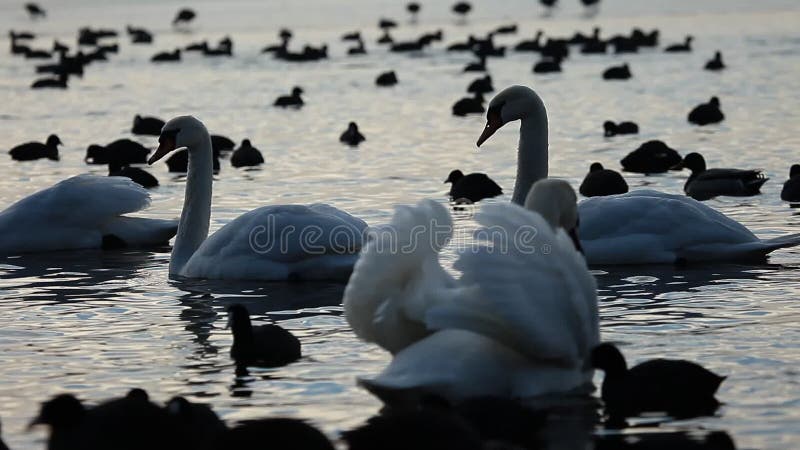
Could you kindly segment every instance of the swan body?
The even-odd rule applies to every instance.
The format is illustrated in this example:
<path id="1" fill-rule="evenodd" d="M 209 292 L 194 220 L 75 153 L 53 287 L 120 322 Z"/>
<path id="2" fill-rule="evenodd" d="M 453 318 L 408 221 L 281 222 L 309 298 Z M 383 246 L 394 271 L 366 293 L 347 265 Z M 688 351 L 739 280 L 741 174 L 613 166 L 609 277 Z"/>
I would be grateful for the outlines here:
<path id="1" fill-rule="evenodd" d="M 191 278 L 254 280 L 291 280 L 304 279 L 346 280 L 356 260 L 366 226 L 365 222 L 331 206 L 319 204 L 309 205 L 275 205 L 258 208 L 239 216 L 208 237 L 210 216 L 213 166 L 211 139 L 204 124 L 192 116 L 179 116 L 166 123 L 159 139 L 159 147 L 147 163 L 151 164 L 176 149 L 185 147 L 188 155 L 188 165 L 185 200 L 170 263 L 169 275 Z"/>
<path id="2" fill-rule="evenodd" d="M 380 345 L 394 354 L 392 362 L 375 378 L 360 380 L 361 384 L 383 399 L 390 399 L 398 390 L 437 395 L 451 401 L 489 395 L 510 398 L 581 392 L 590 388 L 592 373 L 586 362 L 591 350 L 599 341 L 596 290 L 595 283 L 573 241 L 563 230 L 555 231 L 551 223 L 572 223 L 571 232 L 576 228 L 575 195 L 569 186 L 571 209 L 558 209 L 560 196 L 546 189 L 525 204 L 541 214 L 513 204 L 485 205 L 475 219 L 484 227 L 475 236 L 487 238 L 482 243 L 461 252 L 455 266 L 463 275 L 457 281 L 438 264 L 438 252 L 450 237 L 452 222 L 446 208 L 428 199 L 413 207 L 399 207 L 392 223 L 366 245 L 345 292 L 344 303 L 346 318 L 360 338 Z M 503 236 L 518 236 L 523 230 L 536 230 L 523 245 L 509 245 Z M 393 252 L 386 244 L 387 236 L 394 236 L 399 244 Z M 408 242 L 416 243 L 412 251 L 401 251 Z M 546 180 L 543 184 L 567 184 L 559 180 Z"/>
<path id="3" fill-rule="evenodd" d="M 101 248 L 111 240 L 118 246 L 152 246 L 166 244 L 175 234 L 178 226 L 177 221 L 129 217 L 124 214 L 140 211 L 149 205 L 150 197 L 146 190 L 129 179 L 121 177 L 104 177 L 86 174 L 72 177 L 22 199 L 0 213 L 0 254 L 6 254 Z"/>
<path id="4" fill-rule="evenodd" d="M 581 221 L 581 242 L 589 264 L 637 264 L 703 261 L 764 260 L 768 254 L 776 249 L 800 245 L 800 234 L 792 234 L 770 239 L 760 239 L 740 223 L 691 198 L 648 190 L 639 190 L 624 194 L 606 197 L 595 197 L 582 201 L 578 208 Z M 532 89 L 522 86 L 512 86 L 498 93 L 489 104 L 486 127 L 476 143 L 480 146 L 509 121 L 521 120 L 517 179 L 512 201 L 521 205 L 523 196 L 534 182 L 547 177 L 548 165 L 547 114 L 541 99 Z"/>

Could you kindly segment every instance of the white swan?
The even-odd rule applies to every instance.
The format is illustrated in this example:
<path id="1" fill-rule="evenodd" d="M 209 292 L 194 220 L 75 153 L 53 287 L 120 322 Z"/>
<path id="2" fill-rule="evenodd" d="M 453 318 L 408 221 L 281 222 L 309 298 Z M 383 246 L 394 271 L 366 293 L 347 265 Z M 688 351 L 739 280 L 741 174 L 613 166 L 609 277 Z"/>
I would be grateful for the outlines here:
<path id="1" fill-rule="evenodd" d="M 140 210 L 150 205 L 149 193 L 142 187 L 125 177 L 104 177 L 85 174 L 69 178 L 18 201 L 0 213 L 0 255 L 22 253 L 131 246 L 151 246 L 167 244 L 177 230 L 178 221 L 130 217 L 122 215 Z"/>
<path id="2" fill-rule="evenodd" d="M 619 195 L 586 199 L 579 204 L 581 227 L 581 240 L 588 264 L 629 264 L 707 261 L 763 260 L 771 251 L 800 244 L 800 234 L 793 234 L 771 239 L 760 239 L 738 222 L 691 198 L 648 190 L 639 190 Z M 477 143 L 478 147 L 506 123 L 521 120 L 517 178 L 512 201 L 520 205 L 525 194 L 534 182 L 548 176 L 548 125 L 546 109 L 541 99 L 532 89 L 522 86 L 512 86 L 498 93 L 489 104 L 486 126 Z"/>
<path id="3" fill-rule="evenodd" d="M 359 382 L 388 403 L 397 391 L 437 395 L 453 402 L 476 396 L 529 397 L 551 394 L 586 392 L 591 389 L 592 371 L 586 362 L 592 348 L 599 343 L 596 285 L 574 243 L 561 227 L 574 232 L 577 225 L 576 195 L 565 181 L 545 179 L 534 187 L 525 205 L 539 213 L 511 204 L 485 205 L 475 219 L 484 227 L 476 233 L 477 242 L 473 247 L 462 249 L 455 265 L 463 274 L 457 281 L 437 263 L 438 252 L 451 236 L 452 224 L 448 211 L 440 204 L 426 199 L 414 207 L 399 207 L 390 226 L 376 230 L 365 247 L 344 293 L 345 316 L 359 338 L 379 344 L 394 354 L 393 360 L 377 377 Z"/>
<path id="4" fill-rule="evenodd" d="M 161 132 L 158 148 L 147 163 L 152 164 L 172 151 L 183 147 L 187 148 L 189 160 L 184 204 L 169 267 L 169 275 L 196 278 L 251 280 L 347 280 L 360 250 L 366 223 L 342 211 L 327 205 L 277 205 L 261 207 L 241 215 L 207 238 L 211 211 L 212 177 L 212 149 L 210 136 L 204 124 L 192 116 L 179 116 L 167 122 Z"/>

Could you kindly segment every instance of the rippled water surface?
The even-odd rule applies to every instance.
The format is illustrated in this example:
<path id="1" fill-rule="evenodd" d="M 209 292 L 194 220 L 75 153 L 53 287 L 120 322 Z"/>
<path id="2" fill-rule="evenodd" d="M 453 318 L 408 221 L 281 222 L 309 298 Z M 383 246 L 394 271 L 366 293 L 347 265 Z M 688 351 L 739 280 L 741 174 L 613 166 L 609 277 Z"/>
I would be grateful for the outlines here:
<path id="1" fill-rule="evenodd" d="M 0 207 L 73 174 L 105 171 L 82 163 L 85 146 L 127 136 L 134 113 L 167 117 L 191 112 L 212 130 L 238 140 L 247 137 L 263 152 L 267 163 L 258 170 L 234 170 L 226 159 L 214 185 L 212 230 L 253 208 L 265 204 L 327 202 L 377 224 L 390 218 L 393 205 L 430 197 L 446 201 L 443 180 L 451 169 L 488 172 L 511 194 L 515 172 L 516 131 L 508 126 L 478 152 L 473 145 L 484 123 L 482 117 L 452 118 L 448 110 L 473 77 L 459 73 L 469 56 L 448 54 L 441 43 L 417 57 L 389 54 L 374 45 L 376 21 L 381 15 L 405 19 L 402 2 L 360 0 L 195 2 L 200 17 L 190 33 L 173 32 L 167 25 L 178 5 L 156 2 L 52 1 L 48 21 L 29 23 L 17 2 L 0 1 L 0 149 L 57 132 L 64 143 L 61 161 L 16 162 L 0 157 Z M 388 362 L 388 354 L 356 340 L 341 314 L 342 285 L 318 284 L 175 282 L 167 281 L 168 249 L 161 251 L 72 252 L 0 258 L 0 406 L 5 439 L 16 449 L 42 448 L 43 432 L 24 432 L 40 401 L 67 390 L 98 401 L 139 385 L 160 401 L 179 394 L 210 403 L 228 422 L 276 414 L 310 418 L 333 437 L 379 411 L 380 403 L 354 384 L 355 376 L 375 374 Z M 800 8 L 796 1 L 605 1 L 598 16 L 589 20 L 569 1 L 552 18 L 543 18 L 535 0 L 478 1 L 467 25 L 454 23 L 445 1 L 426 2 L 419 25 L 401 27 L 395 34 L 399 39 L 443 27 L 447 44 L 514 19 L 522 33 L 497 40 L 509 44 L 538 30 L 562 36 L 600 24 L 606 36 L 638 26 L 661 29 L 662 44 L 680 41 L 687 32 L 696 36 L 694 53 L 668 56 L 653 50 L 630 56 L 572 57 L 558 76 L 533 76 L 531 55 L 515 54 L 489 62 L 496 87 L 527 83 L 541 94 L 550 112 L 550 173 L 578 184 L 593 160 L 617 168 L 618 160 L 644 140 L 659 138 L 682 152 L 702 151 L 711 166 L 761 167 L 771 178 L 758 197 L 709 201 L 765 238 L 800 230 L 800 218 L 777 195 L 791 163 L 799 162 Z M 655 357 L 688 358 L 728 377 L 717 395 L 725 404 L 716 416 L 674 424 L 729 431 L 739 448 L 800 448 L 800 305 L 800 249 L 776 251 L 765 266 L 641 267 L 597 268 L 603 339 L 620 342 L 632 362 Z M 121 37 L 121 51 L 109 62 L 94 65 L 65 92 L 31 92 L 33 64 L 8 55 L 7 28 L 32 29 L 41 35 L 35 46 L 49 46 L 53 36 L 70 43 L 79 25 L 122 27 L 127 23 L 151 27 L 157 34 L 153 46 L 133 47 Z M 244 302 L 259 320 L 274 319 L 303 340 L 305 358 L 291 366 L 236 377 L 227 353 L 232 339 L 225 327 L 227 305 Z M 289 65 L 258 55 L 259 47 L 274 41 L 279 26 L 292 26 L 298 42 L 329 42 L 332 59 L 319 64 Z M 191 55 L 180 64 L 156 66 L 147 61 L 153 53 L 203 38 L 219 39 L 227 33 L 235 40 L 235 58 L 215 61 Z M 145 216 L 171 218 L 180 215 L 185 181 L 159 164 L 151 171 L 162 181 Z M 697 129 L 684 122 L 688 109 L 713 95 L 720 96 L 727 119 L 722 125 Z M 680 193 L 686 173 L 658 176 L 627 175 L 630 185 Z M 349 59 L 337 36 L 357 27 L 367 30 L 369 56 Z M 277 111 L 268 105 L 297 83 L 306 89 L 307 106 L 299 111 Z M 641 135 L 604 140 L 600 126 L 605 119 L 638 121 Z M 337 137 L 351 119 L 358 122 L 368 141 L 356 150 L 339 145 Z M 600 80 L 602 69 L 620 61 L 629 61 L 635 78 L 619 84 Z M 394 89 L 378 90 L 372 84 L 378 72 L 394 68 L 402 82 Z M 722 49 L 729 69 L 717 74 L 700 70 L 715 49 Z M 474 226 L 465 214 L 457 222 L 464 232 Z M 156 140 L 136 138 L 148 146 Z"/>

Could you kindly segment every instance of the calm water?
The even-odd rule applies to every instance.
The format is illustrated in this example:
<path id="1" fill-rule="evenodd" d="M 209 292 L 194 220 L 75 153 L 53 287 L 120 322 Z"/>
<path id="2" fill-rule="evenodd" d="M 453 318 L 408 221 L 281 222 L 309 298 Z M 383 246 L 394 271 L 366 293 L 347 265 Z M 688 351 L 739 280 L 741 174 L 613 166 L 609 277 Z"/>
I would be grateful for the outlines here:
<path id="1" fill-rule="evenodd" d="M 450 117 L 449 109 L 473 77 L 459 73 L 468 56 L 447 54 L 440 43 L 419 58 L 389 54 L 374 45 L 374 24 L 381 15 L 405 19 L 402 2 L 355 0 L 348 9 L 331 0 L 195 3 L 199 16 L 192 33 L 173 33 L 167 24 L 179 5 L 150 2 L 52 1 L 49 20 L 30 24 L 17 2 L 0 0 L 0 131 L 0 150 L 56 132 L 65 144 L 60 162 L 40 161 L 21 164 L 0 157 L 0 207 L 66 177 L 88 171 L 104 173 L 104 168 L 83 165 L 84 147 L 126 136 L 134 113 L 159 115 L 195 114 L 213 131 L 239 140 L 248 136 L 268 160 L 260 170 L 234 170 L 226 160 L 214 186 L 212 230 L 262 204 L 328 202 L 376 224 L 390 218 L 393 205 L 430 197 L 445 200 L 443 180 L 452 168 L 486 171 L 511 193 L 515 171 L 516 127 L 505 128 L 479 152 L 473 147 L 484 119 Z M 342 285 L 167 282 L 168 250 L 157 252 L 59 253 L 0 258 L 0 411 L 5 439 L 16 449 L 42 448 L 43 431 L 24 432 L 40 401 L 67 390 L 93 401 L 117 395 L 139 385 L 160 401 L 179 394 L 210 403 L 227 421 L 276 415 L 311 418 L 332 437 L 378 412 L 379 402 L 354 385 L 355 376 L 375 374 L 388 362 L 387 354 L 354 338 L 341 314 Z M 467 25 L 456 25 L 448 13 L 449 2 L 425 2 L 421 24 L 396 31 L 398 39 L 443 27 L 447 44 L 515 18 L 522 33 L 498 41 L 510 44 L 541 29 L 560 36 L 601 25 L 606 36 L 637 26 L 662 29 L 662 45 L 696 35 L 695 53 L 669 56 L 654 51 L 630 56 L 572 57 L 559 76 L 533 76 L 531 55 L 517 54 L 489 61 L 496 88 L 525 83 L 540 92 L 550 112 L 551 174 L 578 183 L 593 160 L 617 168 L 619 159 L 644 140 L 659 138 L 683 152 L 704 152 L 710 166 L 763 167 L 771 178 L 760 197 L 709 201 L 766 238 L 800 230 L 800 216 L 779 201 L 778 193 L 791 163 L 799 162 L 800 8 L 795 0 L 605 1 L 599 16 L 587 20 L 569 0 L 553 18 L 542 19 L 535 0 L 479 1 Z M 696 360 L 728 378 L 717 395 L 725 404 L 717 416 L 676 423 L 672 428 L 704 428 L 729 431 L 740 448 L 786 449 L 800 446 L 800 306 L 800 249 L 776 252 L 765 266 L 598 268 L 603 339 L 622 342 L 631 361 L 667 356 Z M 53 36 L 70 43 L 78 26 L 89 24 L 121 29 L 127 22 L 156 30 L 155 45 L 133 47 L 121 37 L 121 52 L 109 62 L 94 65 L 65 92 L 31 92 L 32 63 L 8 56 L 7 28 L 33 29 L 41 35 L 35 46 L 49 46 Z M 242 302 L 259 318 L 276 320 L 302 338 L 305 357 L 297 364 L 236 378 L 227 353 L 232 338 L 224 328 L 226 305 Z M 331 43 L 331 60 L 319 64 L 288 65 L 257 54 L 282 25 L 293 27 L 297 43 Z M 192 55 L 179 64 L 157 66 L 147 61 L 153 53 L 203 38 L 219 39 L 227 33 L 235 40 L 235 58 L 211 60 Z M 168 218 L 179 216 L 185 183 L 159 163 L 152 171 L 161 181 L 146 216 Z M 684 122 L 689 108 L 713 95 L 720 96 L 727 119 L 722 125 L 696 129 Z M 356 27 L 368 30 L 370 56 L 349 59 L 337 36 Z M 651 177 L 628 175 L 629 185 L 680 193 L 686 173 Z M 300 111 L 277 111 L 268 105 L 297 83 L 306 89 L 307 106 Z M 642 135 L 604 140 L 600 126 L 605 119 L 638 121 Z M 368 140 L 356 150 L 338 145 L 338 135 L 350 120 L 357 120 Z M 629 61 L 635 78 L 623 83 L 602 82 L 599 75 L 606 66 Z M 402 84 L 386 91 L 373 88 L 374 76 L 387 69 L 396 69 Z M 715 49 L 722 49 L 729 69 L 717 75 L 700 70 Z M 465 233 L 473 224 L 464 216 L 458 220 Z M 153 146 L 156 139 L 138 139 Z"/>

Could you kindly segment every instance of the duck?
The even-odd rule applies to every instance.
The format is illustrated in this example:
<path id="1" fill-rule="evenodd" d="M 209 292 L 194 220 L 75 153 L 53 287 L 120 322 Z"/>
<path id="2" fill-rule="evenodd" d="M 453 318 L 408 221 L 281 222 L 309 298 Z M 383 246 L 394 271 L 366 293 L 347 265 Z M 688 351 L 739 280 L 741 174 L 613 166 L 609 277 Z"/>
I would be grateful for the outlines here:
<path id="1" fill-rule="evenodd" d="M 508 204 L 485 204 L 474 218 L 481 227 L 476 233 L 483 241 L 461 251 L 454 267 L 463 274 L 458 281 L 438 263 L 439 252 L 452 236 L 452 217 L 441 203 L 425 199 L 413 206 L 397 207 L 387 233 L 375 232 L 365 246 L 345 290 L 343 302 L 346 319 L 359 339 L 376 344 L 393 354 L 391 362 L 377 376 L 358 379 L 359 384 L 391 406 L 393 397 L 437 397 L 452 404 L 479 397 L 522 398 L 588 393 L 592 388 L 592 371 L 586 363 L 592 350 L 599 342 L 596 284 L 581 254 L 577 238 L 578 217 L 575 191 L 563 180 L 541 180 L 532 187 L 524 205 Z M 536 230 L 527 234 L 524 245 L 507 245 L 507 236 L 518 236 L 522 230 Z M 407 252 L 392 251 L 389 241 L 402 245 L 420 243 Z M 547 255 L 531 249 L 549 248 Z M 502 244 L 505 251 L 494 251 Z"/>
<path id="2" fill-rule="evenodd" d="M 604 342 L 591 351 L 591 366 L 603 371 L 605 375 L 602 385 L 601 394 L 607 413 L 613 417 L 629 417 L 645 412 L 664 412 L 681 417 L 711 414 L 719 404 L 714 395 L 726 377 L 720 376 L 697 364 L 686 360 L 655 359 L 646 361 L 629 369 L 623 355 L 613 343 Z"/>
<path id="3" fill-rule="evenodd" d="M 604 168 L 600 162 L 595 162 L 591 164 L 589 173 L 585 177 L 579 188 L 579 192 L 586 197 L 605 196 L 628 193 L 629 189 L 625 179 L 616 171 Z"/>
<path id="4" fill-rule="evenodd" d="M 168 168 L 168 171 L 172 173 L 188 173 L 189 155 L 187 149 L 179 149 L 170 155 L 165 162 Z M 212 146 L 212 168 L 214 175 L 220 171 L 220 152 Z"/>
<path id="5" fill-rule="evenodd" d="M 492 82 L 492 78 L 489 74 L 484 77 L 475 79 L 468 85 L 467 92 L 472 93 L 478 93 L 483 94 L 493 92 L 494 88 Z"/>
<path id="6" fill-rule="evenodd" d="M 681 163 L 683 159 L 679 153 L 660 140 L 652 140 L 643 143 L 638 148 L 627 155 L 620 161 L 623 169 L 628 172 L 651 174 L 663 173 L 676 168 Z"/>
<path id="7" fill-rule="evenodd" d="M 410 2 L 406 4 L 406 9 L 409 13 L 411 17 L 410 21 L 412 22 L 410 23 L 416 23 L 417 21 L 417 17 L 421 9 L 421 5 L 417 2 Z"/>
<path id="8" fill-rule="evenodd" d="M 452 6 L 452 10 L 454 13 L 463 17 L 467 15 L 472 9 L 472 5 L 468 2 L 463 1 L 459 1 Z"/>
<path id="9" fill-rule="evenodd" d="M 233 337 L 233 343 L 230 351 L 231 357 L 237 365 L 244 366 L 278 367 L 289 364 L 301 358 L 301 342 L 287 330 L 275 324 L 252 326 L 248 310 L 242 304 L 234 304 L 228 308 L 228 326 L 231 330 Z"/>
<path id="10" fill-rule="evenodd" d="M 256 166 L 264 163 L 264 159 L 261 153 L 258 149 L 253 147 L 249 139 L 243 139 L 239 148 L 234 151 L 231 156 L 231 163 L 233 167 L 239 167 Z"/>
<path id="11" fill-rule="evenodd" d="M 105 249 L 125 247 L 159 247 L 165 245 L 177 232 L 178 224 L 176 220 L 153 219 L 141 217 L 131 217 L 124 214 L 139 212 L 150 205 L 150 195 L 146 189 L 127 178 L 82 174 L 65 179 L 49 187 L 23 198 L 0 212 L 0 255 L 86 249 Z"/>
<path id="12" fill-rule="evenodd" d="M 234 150 L 235 145 L 234 141 L 227 137 L 222 135 L 218 135 L 212 134 L 211 136 L 212 148 L 215 154 L 219 154 L 222 152 Z"/>
<path id="13" fill-rule="evenodd" d="M 195 11 L 189 8 L 181 8 L 176 14 L 172 22 L 172 25 L 175 26 L 182 24 L 187 24 L 195 19 L 196 15 Z"/>
<path id="14" fill-rule="evenodd" d="M 388 71 L 380 74 L 377 76 L 375 83 L 377 86 L 386 87 L 394 86 L 398 83 L 398 79 L 394 71 Z"/>
<path id="15" fill-rule="evenodd" d="M 157 187 L 159 184 L 157 179 L 152 175 L 143 169 L 135 167 L 131 167 L 126 164 L 122 164 L 118 162 L 109 163 L 109 172 L 108 176 L 114 176 L 127 177 L 135 182 L 145 188 L 150 188 Z"/>
<path id="16" fill-rule="evenodd" d="M 486 61 L 487 58 L 485 54 L 478 54 L 478 61 L 470 62 L 464 67 L 463 72 L 487 72 Z"/>
<path id="17" fill-rule="evenodd" d="M 42 18 L 46 17 L 46 11 L 37 4 L 38 3 L 29 2 L 24 5 L 26 10 L 32 19 Z"/>
<path id="18" fill-rule="evenodd" d="M 143 44 L 152 43 L 153 39 L 153 36 L 151 32 L 143 28 L 135 27 L 128 25 L 126 28 L 128 34 L 131 39 L 131 43 L 136 44 Z"/>
<path id="19" fill-rule="evenodd" d="M 208 237 L 212 192 L 212 148 L 208 130 L 201 121 L 191 116 L 177 116 L 166 123 L 159 138 L 159 146 L 147 162 L 151 165 L 178 148 L 185 147 L 189 155 L 185 197 L 178 230 L 170 260 L 169 273 L 170 277 L 239 280 L 282 281 L 322 280 L 337 281 L 347 280 L 358 257 L 367 225 L 364 221 L 334 207 L 325 204 L 301 205 L 276 205 L 264 206 L 242 214 Z M 315 229 L 314 237 L 296 230 L 306 230 Z"/>
<path id="20" fill-rule="evenodd" d="M 114 162 L 121 164 L 135 164 L 146 163 L 150 150 L 138 142 L 123 138 L 114 141 L 104 146 L 95 144 L 90 145 L 87 149 L 84 161 L 88 164 L 108 164 Z"/>
<path id="21" fill-rule="evenodd" d="M 626 80 L 631 78 L 632 76 L 631 72 L 627 63 L 620 66 L 614 66 L 610 67 L 604 71 L 602 76 L 604 80 Z"/>
<path id="22" fill-rule="evenodd" d="M 358 125 L 354 122 L 350 122 L 347 129 L 341 134 L 340 138 L 340 142 L 344 143 L 351 146 L 358 146 L 362 142 L 366 140 L 364 136 L 359 132 Z"/>
<path id="23" fill-rule="evenodd" d="M 706 62 L 704 69 L 710 71 L 718 71 L 722 70 L 726 67 L 722 60 L 721 51 L 716 51 L 713 58 Z"/>
<path id="24" fill-rule="evenodd" d="M 131 130 L 131 133 L 138 135 L 143 135 L 156 136 L 160 135 L 161 130 L 165 123 L 164 121 L 156 117 L 142 116 L 137 114 L 134 118 Z"/>
<path id="25" fill-rule="evenodd" d="M 55 88 L 60 89 L 66 89 L 68 86 L 68 74 L 65 72 L 61 72 L 55 77 L 51 77 L 41 78 L 34 81 L 31 85 L 31 89 Z"/>
<path id="26" fill-rule="evenodd" d="M 45 143 L 37 142 L 29 142 L 18 145 L 9 150 L 12 159 L 18 161 L 28 161 L 46 158 L 55 161 L 59 160 L 58 146 L 63 144 L 57 135 L 51 133 L 48 137 Z"/>
<path id="27" fill-rule="evenodd" d="M 502 188 L 484 173 L 471 173 L 465 176 L 462 171 L 456 169 L 451 171 L 444 183 L 451 183 L 449 195 L 452 200 L 457 201 L 462 199 L 466 199 L 474 203 L 486 198 L 490 198 L 502 195 Z"/>
<path id="28" fill-rule="evenodd" d="M 562 59 L 558 57 L 556 58 L 544 57 L 533 66 L 533 72 L 542 74 L 545 73 L 554 73 L 562 71 L 561 65 Z"/>
<path id="29" fill-rule="evenodd" d="M 684 192 L 696 200 L 707 200 L 719 196 L 751 196 L 760 194 L 760 187 L 768 180 L 761 170 L 717 169 L 707 169 L 704 157 L 695 151 L 686 155 L 683 160 L 682 165 L 692 171 L 684 186 Z"/>
<path id="30" fill-rule="evenodd" d="M 639 134 L 639 128 L 637 124 L 631 121 L 627 121 L 616 123 L 612 121 L 605 121 L 603 125 L 605 137 L 612 137 L 617 135 L 634 134 Z"/>
<path id="31" fill-rule="evenodd" d="M 302 88 L 295 86 L 292 90 L 290 95 L 282 96 L 278 97 L 273 104 L 274 106 L 281 107 L 290 107 L 299 108 L 304 105 L 303 98 L 302 100 L 301 95 L 304 92 Z"/>
<path id="32" fill-rule="evenodd" d="M 789 179 L 784 184 L 781 193 L 781 200 L 794 203 L 796 202 L 800 202 L 800 164 L 791 165 Z"/>
<path id="33" fill-rule="evenodd" d="M 592 197 L 581 201 L 578 208 L 581 226 L 580 242 L 589 265 L 644 264 L 686 264 L 696 262 L 764 262 L 773 250 L 800 245 L 800 234 L 790 234 L 768 239 L 760 239 L 743 225 L 699 201 L 684 195 L 669 194 L 648 189 L 641 189 L 614 196 Z M 536 92 L 525 86 L 511 86 L 496 94 L 487 107 L 487 123 L 477 142 L 479 147 L 507 123 L 517 120 L 521 121 L 516 183 L 512 197 L 512 203 L 524 204 L 525 194 L 534 182 L 548 177 L 548 138 L 547 115 L 544 103 Z"/>
<path id="34" fill-rule="evenodd" d="M 692 48 L 691 49 L 691 44 L 693 40 L 693 36 L 687 35 L 683 44 L 673 44 L 666 47 L 664 51 L 669 53 L 684 52 L 691 52 Z"/>
<path id="35" fill-rule="evenodd" d="M 712 96 L 708 103 L 704 103 L 697 106 L 690 111 L 687 117 L 687 119 L 690 123 L 701 126 L 718 123 L 723 121 L 725 117 L 720 108 L 720 101 L 717 96 Z"/>
<path id="36" fill-rule="evenodd" d="M 514 50 L 520 52 L 534 52 L 539 51 L 542 47 L 541 40 L 544 34 L 543 30 L 538 30 L 536 34 L 533 39 L 529 39 L 523 40 L 519 42 L 514 46 Z"/>
<path id="37" fill-rule="evenodd" d="M 452 105 L 452 115 L 462 117 L 470 114 L 482 114 L 485 110 L 483 105 L 484 99 L 481 93 L 475 92 L 472 97 L 464 97 Z"/>
<path id="38" fill-rule="evenodd" d="M 360 39 L 356 41 L 357 45 L 355 47 L 351 48 L 348 49 L 347 54 L 351 56 L 358 55 L 365 55 L 367 52 L 363 40 Z"/>
<path id="39" fill-rule="evenodd" d="M 320 430 L 303 420 L 291 418 L 276 417 L 272 418 L 251 420 L 245 421 L 228 430 L 215 450 L 254 449 L 263 447 L 265 443 L 269 443 L 270 448 L 279 449 L 328 450 L 335 450 L 334 446 Z"/>
<path id="40" fill-rule="evenodd" d="M 181 60 L 181 49 L 176 49 L 171 52 L 160 52 L 151 57 L 151 62 L 177 62 Z"/>
<path id="41" fill-rule="evenodd" d="M 215 445 L 223 439 L 229 430 L 225 424 L 207 404 L 192 402 L 181 396 L 176 396 L 167 401 L 164 408 L 170 421 L 171 432 L 181 440 L 181 448 L 203 450 L 216 450 Z"/>

